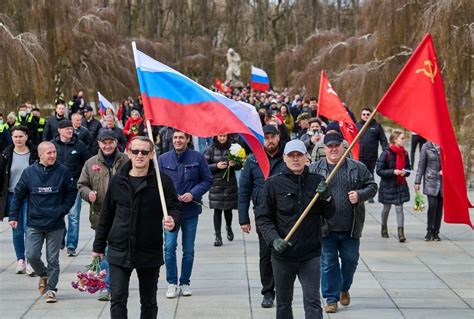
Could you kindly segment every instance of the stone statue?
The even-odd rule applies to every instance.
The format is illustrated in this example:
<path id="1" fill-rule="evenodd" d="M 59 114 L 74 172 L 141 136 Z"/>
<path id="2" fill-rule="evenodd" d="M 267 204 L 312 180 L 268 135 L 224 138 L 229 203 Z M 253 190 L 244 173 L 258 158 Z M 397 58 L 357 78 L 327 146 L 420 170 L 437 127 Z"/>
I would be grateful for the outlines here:
<path id="1" fill-rule="evenodd" d="M 240 78 L 241 74 L 241 60 L 240 55 L 231 48 L 229 48 L 227 54 L 228 67 L 226 71 L 226 82 L 230 84 L 233 87 L 242 87 L 243 85 Z"/>

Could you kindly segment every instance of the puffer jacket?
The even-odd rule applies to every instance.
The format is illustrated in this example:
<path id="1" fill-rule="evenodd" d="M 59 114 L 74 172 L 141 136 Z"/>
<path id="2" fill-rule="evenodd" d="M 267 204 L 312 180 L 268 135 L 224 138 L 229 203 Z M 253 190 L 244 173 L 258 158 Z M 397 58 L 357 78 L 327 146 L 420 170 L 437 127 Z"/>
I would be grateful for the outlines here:
<path id="1" fill-rule="evenodd" d="M 387 204 L 399 205 L 410 200 L 410 194 L 407 182 L 398 185 L 395 173 L 394 172 L 396 160 L 396 154 L 389 148 L 383 152 L 377 161 L 376 166 L 376 172 L 381 178 L 378 199 L 380 203 Z M 405 170 L 411 170 L 411 168 L 408 153 L 409 152 L 405 151 Z M 411 174 L 407 172 L 405 176 L 407 177 Z"/>
<path id="2" fill-rule="evenodd" d="M 227 169 L 220 169 L 217 167 L 217 163 L 223 161 L 228 163 L 228 159 L 227 155 L 231 144 L 230 141 L 224 144 L 219 143 L 215 138 L 212 145 L 206 149 L 205 154 L 206 159 L 209 165 L 209 168 L 213 177 L 213 184 L 209 191 L 209 205 L 211 209 L 231 210 L 237 208 L 238 192 L 237 181 L 235 175 L 235 171 L 241 169 L 241 164 L 237 162 L 235 166 L 230 168 L 229 173 L 229 178 L 223 176 Z"/>
<path id="3" fill-rule="evenodd" d="M 110 180 L 123 166 L 128 160 L 128 156 L 116 150 L 115 159 L 111 168 L 109 167 L 104 159 L 102 151 L 99 150 L 99 153 L 86 161 L 83 168 L 77 184 L 78 190 L 82 199 L 90 204 L 89 219 L 92 229 L 96 229 L 98 224 L 103 203 L 109 184 Z M 89 198 L 89 194 L 92 190 L 96 192 L 96 200 L 94 203 L 90 203 Z"/>
<path id="4" fill-rule="evenodd" d="M 350 188 L 357 191 L 359 198 L 359 202 L 352 205 L 353 209 L 353 215 L 351 237 L 358 239 L 361 237 L 365 219 L 365 206 L 364 202 L 374 197 L 377 192 L 377 186 L 372 175 L 364 164 L 358 161 L 346 158 L 346 162 L 349 173 Z M 311 164 L 309 168 L 310 172 L 315 172 L 327 178 L 330 173 L 327 163 L 327 160 L 324 158 Z M 326 222 L 323 226 L 323 236 L 326 236 L 331 230 Z M 330 183 L 329 186 L 330 189 L 335 186 Z M 336 215 L 337 213 L 337 206 L 336 208 Z"/>
<path id="5" fill-rule="evenodd" d="M 372 120 L 364 134 L 360 137 L 359 146 L 359 158 L 361 161 L 366 160 L 371 160 L 375 161 L 378 157 L 378 146 L 380 141 L 383 150 L 385 150 L 389 147 L 387 139 L 384 130 L 380 124 L 376 120 Z M 364 121 L 361 121 L 355 124 L 359 132 L 365 123 Z"/>
<path id="6" fill-rule="evenodd" d="M 415 180 L 415 184 L 420 184 L 423 177 L 423 194 L 431 196 L 437 196 L 442 190 L 442 178 L 440 174 L 441 168 L 440 151 L 439 146 L 435 146 L 432 142 L 426 142 L 423 146 L 421 150 L 419 163 L 418 164 L 418 168 Z"/>

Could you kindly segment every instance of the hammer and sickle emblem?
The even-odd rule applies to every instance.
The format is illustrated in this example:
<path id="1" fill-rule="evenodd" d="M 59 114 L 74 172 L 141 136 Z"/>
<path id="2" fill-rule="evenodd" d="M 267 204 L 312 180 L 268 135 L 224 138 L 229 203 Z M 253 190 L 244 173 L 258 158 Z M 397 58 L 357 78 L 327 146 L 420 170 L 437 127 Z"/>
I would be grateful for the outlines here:
<path id="1" fill-rule="evenodd" d="M 433 62 L 430 60 L 425 60 L 424 63 L 424 65 L 428 67 L 428 70 L 424 68 L 418 69 L 417 68 L 416 73 L 418 73 L 423 72 L 427 77 L 431 78 L 432 83 L 434 83 L 434 79 L 437 73 L 437 64 L 434 64 L 434 71 L 433 68 Z"/>

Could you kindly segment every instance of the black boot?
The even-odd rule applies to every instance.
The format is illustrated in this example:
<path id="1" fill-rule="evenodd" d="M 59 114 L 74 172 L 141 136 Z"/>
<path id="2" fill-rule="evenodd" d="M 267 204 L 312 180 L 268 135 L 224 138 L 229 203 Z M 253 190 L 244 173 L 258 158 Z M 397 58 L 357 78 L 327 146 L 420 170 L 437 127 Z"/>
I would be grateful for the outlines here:
<path id="1" fill-rule="evenodd" d="M 234 237 L 234 235 L 232 231 L 231 226 L 226 226 L 227 233 L 227 237 L 228 241 L 233 241 Z"/>
<path id="2" fill-rule="evenodd" d="M 220 234 L 216 234 L 215 237 L 214 246 L 218 247 L 221 246 L 222 246 L 223 242 L 222 243 L 222 238 Z"/>
<path id="3" fill-rule="evenodd" d="M 398 227 L 398 232 L 399 242 L 403 243 L 404 242 L 406 241 L 406 238 L 404 234 L 404 227 Z"/>
<path id="4" fill-rule="evenodd" d="M 425 241 L 429 241 L 433 240 L 433 232 L 432 230 L 428 230 L 426 235 L 424 239 Z"/>
<path id="5" fill-rule="evenodd" d="M 386 225 L 382 225 L 381 228 L 382 226 L 381 231 L 381 237 L 384 238 L 389 238 L 388 229 Z"/>
<path id="6" fill-rule="evenodd" d="M 439 237 L 439 233 L 438 231 L 434 231 L 433 234 L 432 240 L 435 241 L 441 241 L 441 238 Z"/>

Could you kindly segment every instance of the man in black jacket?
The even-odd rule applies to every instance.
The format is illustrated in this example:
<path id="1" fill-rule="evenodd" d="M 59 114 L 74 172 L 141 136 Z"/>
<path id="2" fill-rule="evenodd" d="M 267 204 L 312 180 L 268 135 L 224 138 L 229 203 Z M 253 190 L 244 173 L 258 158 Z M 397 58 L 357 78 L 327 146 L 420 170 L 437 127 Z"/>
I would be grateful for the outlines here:
<path id="1" fill-rule="evenodd" d="M 46 292 L 46 303 L 56 303 L 56 286 L 58 282 L 60 270 L 59 265 L 59 253 L 64 231 L 64 217 L 73 205 L 77 194 L 76 186 L 67 168 L 56 162 L 56 148 L 51 142 L 41 142 L 38 148 L 39 161 L 25 169 L 15 189 L 14 196 L 9 215 L 9 225 L 16 229 L 18 221 L 18 212 L 24 201 L 28 200 L 27 227 L 27 258 L 34 270 L 40 277 L 38 289 L 42 294 Z M 47 269 L 41 259 L 42 245 L 46 240 L 46 256 L 48 264 Z"/>
<path id="2" fill-rule="evenodd" d="M 152 160 L 155 155 L 154 148 L 154 143 L 145 137 L 139 136 L 133 139 L 129 145 L 128 154 L 130 160 L 111 180 L 103 205 L 93 247 L 92 257 L 103 256 L 108 244 L 108 261 L 110 265 L 111 293 L 112 297 L 110 313 L 112 318 L 127 318 L 127 303 L 130 277 L 132 270 L 136 269 L 139 280 L 141 309 L 141 318 L 156 318 L 158 310 L 156 298 L 158 279 L 160 267 L 163 263 L 163 225 L 167 231 L 173 231 L 179 226 L 181 211 L 180 203 L 171 179 L 165 174 L 161 175 L 168 214 L 163 223 L 163 212 Z"/>
<path id="3" fill-rule="evenodd" d="M 95 117 L 94 119 L 94 114 L 93 110 L 91 106 L 86 106 L 84 109 L 84 117 L 82 121 L 82 126 L 83 126 L 88 129 L 90 134 L 91 142 L 89 146 L 89 152 L 91 156 L 96 155 L 98 151 L 98 145 L 97 140 L 99 132 L 99 131 L 102 127 L 101 123 Z"/>
<path id="4" fill-rule="evenodd" d="M 257 216 L 257 224 L 268 246 L 272 246 L 272 264 L 275 282 L 277 302 L 277 318 L 293 318 L 292 305 L 294 282 L 297 275 L 303 289 L 303 300 L 306 319 L 323 319 L 319 289 L 320 278 L 321 232 L 321 217 L 330 218 L 334 215 L 334 207 L 329 189 L 321 175 L 309 172 L 309 168 L 305 165 L 307 151 L 303 142 L 299 140 L 292 140 L 286 144 L 284 151 L 285 171 L 281 174 L 269 178 L 264 187 L 262 204 Z M 318 191 L 320 198 L 314 205 L 289 242 L 282 239 L 288 234 L 312 199 Z"/>
<path id="5" fill-rule="evenodd" d="M 55 114 L 47 119 L 46 122 L 43 133 L 43 141 L 50 141 L 54 139 L 58 133 L 58 125 L 61 121 L 65 120 L 64 113 L 65 115 L 65 107 L 64 102 L 60 101 L 58 101 L 56 105 Z"/>
<path id="6" fill-rule="evenodd" d="M 239 223 L 243 232 L 248 233 L 251 231 L 251 226 L 249 214 L 250 200 L 253 204 L 254 215 L 257 216 L 258 207 L 261 202 L 264 182 L 265 182 L 263 174 L 253 154 L 246 159 L 241 174 L 239 183 L 238 202 Z M 264 308 L 270 308 L 273 306 L 275 294 L 275 287 L 271 262 L 271 249 L 266 243 L 260 231 L 257 226 L 257 233 L 259 241 L 259 263 L 260 277 L 262 286 L 261 293 L 264 296 L 261 305 Z M 280 145 L 280 137 L 278 129 L 271 125 L 267 125 L 263 127 L 264 139 L 264 148 L 270 163 L 270 171 L 269 176 L 278 175 L 284 170 L 283 151 Z"/>

